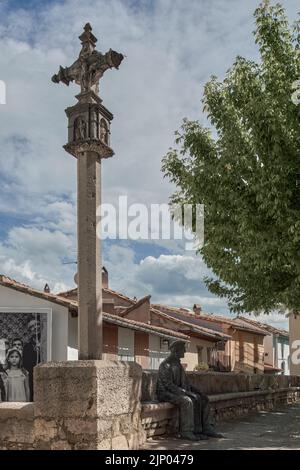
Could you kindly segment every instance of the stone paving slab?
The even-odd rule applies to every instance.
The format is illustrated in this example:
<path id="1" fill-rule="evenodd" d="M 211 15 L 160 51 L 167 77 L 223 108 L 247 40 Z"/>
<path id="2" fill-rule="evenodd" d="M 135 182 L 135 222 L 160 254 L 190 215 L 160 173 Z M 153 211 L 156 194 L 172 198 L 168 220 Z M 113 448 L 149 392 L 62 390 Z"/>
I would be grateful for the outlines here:
<path id="1" fill-rule="evenodd" d="M 226 450 L 286 450 L 300 450 L 300 404 L 296 404 L 270 412 L 261 412 L 253 414 L 241 419 L 223 423 L 218 426 L 217 431 L 224 435 L 224 439 L 211 439 L 204 441 L 191 442 L 174 438 L 154 438 L 147 441 L 143 448 L 153 450 L 215 450 L 219 449 Z"/>

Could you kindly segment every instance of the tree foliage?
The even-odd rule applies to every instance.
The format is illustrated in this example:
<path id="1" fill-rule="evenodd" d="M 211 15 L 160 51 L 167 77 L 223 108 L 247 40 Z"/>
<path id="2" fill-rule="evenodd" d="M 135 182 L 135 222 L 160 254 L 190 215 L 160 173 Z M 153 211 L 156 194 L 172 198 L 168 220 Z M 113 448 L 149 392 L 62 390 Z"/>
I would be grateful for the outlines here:
<path id="1" fill-rule="evenodd" d="M 182 203 L 205 204 L 205 245 L 198 250 L 215 276 L 205 281 L 212 292 L 227 299 L 232 312 L 262 311 L 268 312 L 275 308 L 286 308 L 295 313 L 300 312 L 300 104 L 296 105 L 292 100 L 294 82 L 300 79 L 300 21 L 290 27 L 283 7 L 279 4 L 271 5 L 269 1 L 263 1 L 255 11 L 256 28 L 254 33 L 261 57 L 259 64 L 238 56 L 222 82 L 213 76 L 204 88 L 203 109 L 214 129 L 206 128 L 194 121 L 184 120 L 182 127 L 176 134 L 176 148 L 170 150 L 163 160 L 162 171 L 176 185 L 177 190 L 171 197 L 171 203 Z"/>

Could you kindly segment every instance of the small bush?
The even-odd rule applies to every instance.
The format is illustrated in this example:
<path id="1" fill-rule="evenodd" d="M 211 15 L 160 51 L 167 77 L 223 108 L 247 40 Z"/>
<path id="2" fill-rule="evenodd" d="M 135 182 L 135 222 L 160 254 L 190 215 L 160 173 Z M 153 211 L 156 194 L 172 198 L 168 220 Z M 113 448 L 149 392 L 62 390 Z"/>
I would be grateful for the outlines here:
<path id="1" fill-rule="evenodd" d="M 200 363 L 194 367 L 194 371 L 208 371 L 209 369 L 209 367 L 207 363 Z"/>

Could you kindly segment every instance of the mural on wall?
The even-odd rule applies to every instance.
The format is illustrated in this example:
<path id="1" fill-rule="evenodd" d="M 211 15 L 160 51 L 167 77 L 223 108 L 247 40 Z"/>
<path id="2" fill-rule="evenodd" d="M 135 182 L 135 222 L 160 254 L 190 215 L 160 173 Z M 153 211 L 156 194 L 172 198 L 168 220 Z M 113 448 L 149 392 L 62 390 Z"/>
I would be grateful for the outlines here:
<path id="1" fill-rule="evenodd" d="M 23 402 L 33 401 L 33 369 L 37 364 L 50 360 L 50 339 L 51 325 L 49 312 L 44 313 L 13 311 L 6 311 L 0 310 L 0 401 Z"/>

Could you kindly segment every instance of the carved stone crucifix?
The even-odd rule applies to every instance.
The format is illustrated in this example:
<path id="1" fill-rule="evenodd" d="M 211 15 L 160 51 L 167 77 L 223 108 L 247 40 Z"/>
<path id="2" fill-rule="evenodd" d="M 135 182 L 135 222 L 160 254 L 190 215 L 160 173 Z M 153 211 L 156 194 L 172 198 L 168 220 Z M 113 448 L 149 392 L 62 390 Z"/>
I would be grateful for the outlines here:
<path id="1" fill-rule="evenodd" d="M 77 208 L 78 215 L 77 219 L 78 229 L 77 239 L 78 243 L 78 297 L 79 308 L 78 329 L 78 339 L 79 359 L 102 359 L 102 277 L 101 240 L 96 236 L 100 221 L 97 215 L 97 210 L 101 203 L 101 159 L 113 156 L 113 151 L 110 147 L 110 123 L 114 116 L 102 105 L 102 101 L 98 95 L 99 87 L 99 80 L 108 68 L 118 68 L 124 56 L 110 49 L 105 55 L 95 50 L 96 37 L 92 33 L 91 25 L 87 23 L 84 28 L 84 32 L 79 38 L 82 44 L 82 48 L 78 58 L 70 67 L 60 67 L 59 72 L 51 78 L 54 83 L 62 82 L 67 85 L 73 81 L 81 87 L 81 92 L 77 95 L 78 103 L 66 109 L 66 113 L 68 117 L 68 143 L 64 146 L 65 150 L 77 158 Z"/>
<path id="2" fill-rule="evenodd" d="M 62 82 L 68 85 L 72 81 L 81 86 L 81 93 L 85 93 L 91 91 L 98 94 L 99 81 L 107 69 L 114 68 L 118 69 L 124 57 L 122 54 L 116 52 L 111 49 L 105 54 L 102 53 L 95 50 L 97 39 L 92 33 L 92 27 L 88 22 L 84 28 L 84 33 L 79 38 L 82 44 L 82 49 L 77 60 L 69 67 L 60 67 L 58 74 L 57 74 L 52 77 L 52 81 L 56 83 Z"/>

